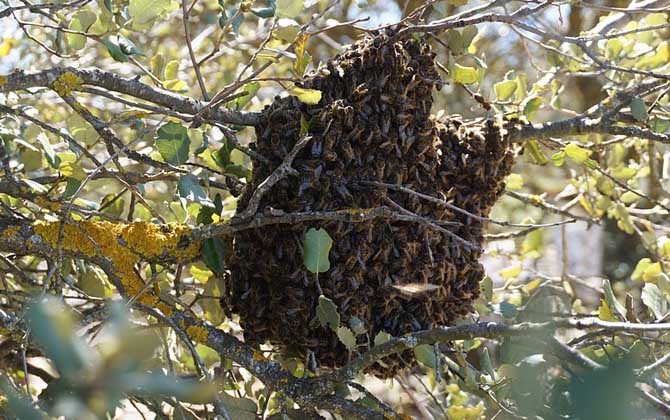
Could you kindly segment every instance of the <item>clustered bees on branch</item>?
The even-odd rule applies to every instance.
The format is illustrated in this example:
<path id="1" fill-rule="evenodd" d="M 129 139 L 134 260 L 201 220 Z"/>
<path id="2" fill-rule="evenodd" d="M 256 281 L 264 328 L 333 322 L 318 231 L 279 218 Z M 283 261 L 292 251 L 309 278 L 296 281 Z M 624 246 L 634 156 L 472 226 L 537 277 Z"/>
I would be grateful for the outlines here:
<path id="1" fill-rule="evenodd" d="M 253 177 L 237 206 L 243 210 L 256 187 L 273 172 L 300 137 L 301 121 L 308 121 L 312 139 L 292 163 L 300 175 L 284 178 L 265 195 L 259 209 L 275 208 L 286 212 L 323 211 L 372 208 L 379 206 L 400 207 L 418 215 L 452 223 L 444 227 L 477 247 L 471 247 L 425 224 L 379 220 L 363 223 L 328 222 L 269 226 L 241 232 L 234 237 L 234 251 L 228 262 L 231 274 L 227 281 L 228 295 L 223 301 L 229 311 L 239 314 L 246 342 L 256 345 L 269 341 L 287 354 L 304 355 L 306 349 L 313 351 L 320 367 L 341 367 L 350 356 L 333 331 L 315 321 L 320 291 L 337 305 L 344 326 L 354 316 L 362 320 L 371 340 L 381 330 L 394 336 L 449 323 L 471 311 L 484 271 L 479 262 L 483 222 L 410 194 L 370 185 L 369 180 L 401 185 L 440 198 L 472 213 L 485 217 L 504 189 L 503 181 L 513 162 L 513 155 L 498 126 L 491 121 L 469 128 L 456 118 L 437 119 L 430 116 L 433 89 L 442 85 L 429 44 L 413 39 L 391 40 L 392 32 L 363 38 L 329 61 L 327 66 L 304 80 L 301 87 L 321 90 L 322 98 L 318 105 L 305 105 L 293 97 L 278 98 L 264 110 L 266 121 L 256 128 L 255 151 L 273 161 L 272 167 L 255 160 Z M 334 240 L 330 255 L 331 269 L 317 277 L 303 267 L 302 239 L 309 227 L 324 228 Z M 384 360 L 387 367 L 376 371 L 384 376 L 407 364 L 409 355 Z M 416 284 L 431 292 L 413 294 Z"/>

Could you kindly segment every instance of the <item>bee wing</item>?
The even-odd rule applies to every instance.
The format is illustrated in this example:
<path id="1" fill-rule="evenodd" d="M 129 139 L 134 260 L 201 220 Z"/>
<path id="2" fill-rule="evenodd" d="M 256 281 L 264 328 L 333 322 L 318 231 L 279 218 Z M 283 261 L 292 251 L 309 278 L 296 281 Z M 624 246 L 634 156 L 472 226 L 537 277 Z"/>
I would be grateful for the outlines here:
<path id="1" fill-rule="evenodd" d="M 402 293 L 413 296 L 417 295 L 424 294 L 434 291 L 440 288 L 441 286 L 435 284 L 423 283 L 408 283 L 401 285 L 392 285 L 393 289 L 394 288 Z"/>

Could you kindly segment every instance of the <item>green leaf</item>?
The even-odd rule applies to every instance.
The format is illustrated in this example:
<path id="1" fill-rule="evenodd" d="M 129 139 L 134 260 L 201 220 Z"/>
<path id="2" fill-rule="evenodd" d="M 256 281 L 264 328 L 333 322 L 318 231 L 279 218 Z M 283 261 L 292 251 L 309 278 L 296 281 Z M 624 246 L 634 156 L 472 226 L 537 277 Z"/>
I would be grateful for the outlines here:
<path id="1" fill-rule="evenodd" d="M 661 319 L 668 313 L 668 303 L 658 286 L 652 283 L 646 283 L 643 288 L 641 295 L 641 300 L 652 312 L 657 319 Z"/>
<path id="2" fill-rule="evenodd" d="M 615 60 L 621 52 L 623 48 L 623 43 L 619 38 L 614 38 L 608 40 L 605 45 L 607 58 L 611 60 Z"/>
<path id="3" fill-rule="evenodd" d="M 639 97 L 634 97 L 631 102 L 631 110 L 633 117 L 637 120 L 641 122 L 646 122 L 649 117 L 646 106 L 645 102 Z"/>
<path id="4" fill-rule="evenodd" d="M 478 30 L 476 25 L 472 25 L 464 28 L 461 32 L 463 49 L 467 49 L 470 45 L 477 34 Z"/>
<path id="5" fill-rule="evenodd" d="M 504 301 L 500 303 L 500 312 L 504 318 L 508 319 L 512 319 L 516 317 L 517 313 L 517 308 L 514 304 Z"/>
<path id="6" fill-rule="evenodd" d="M 452 54 L 457 55 L 461 54 L 462 50 L 464 49 L 463 45 L 463 41 L 461 33 L 455 29 L 449 29 L 447 33 L 447 45 L 449 49 Z"/>
<path id="7" fill-rule="evenodd" d="M 457 63 L 454 63 L 450 70 L 450 75 L 452 79 L 455 83 L 468 84 L 475 83 L 478 79 L 478 72 L 476 68 L 467 66 L 462 66 Z"/>
<path id="8" fill-rule="evenodd" d="M 543 98 L 536 96 L 530 96 L 524 100 L 524 104 L 523 113 L 530 122 L 537 111 L 541 106 L 543 102 Z"/>
<path id="9" fill-rule="evenodd" d="M 336 332 L 339 339 L 347 348 L 347 350 L 352 351 L 356 350 L 356 339 L 354 333 L 348 327 L 342 326 L 338 328 Z"/>
<path id="10" fill-rule="evenodd" d="M 417 361 L 418 361 L 425 366 L 432 369 L 436 369 L 436 358 L 435 351 L 434 347 L 430 345 L 425 344 L 423 345 L 419 345 L 414 347 L 413 352 Z"/>
<path id="11" fill-rule="evenodd" d="M 311 89 L 307 89 L 295 86 L 289 91 L 291 95 L 295 96 L 302 102 L 309 105 L 315 105 L 319 103 L 322 97 L 322 92 L 319 90 Z"/>
<path id="12" fill-rule="evenodd" d="M 48 136 L 42 132 L 37 135 L 36 139 L 39 144 L 44 152 L 47 160 L 50 166 L 55 169 L 58 169 L 60 165 L 60 159 L 57 155 L 50 142 Z"/>
<path id="13" fill-rule="evenodd" d="M 91 26 L 96 22 L 96 14 L 88 10 L 80 10 L 73 15 L 68 27 L 71 30 L 79 32 L 86 33 Z M 74 50 L 81 50 L 86 46 L 87 37 L 83 35 L 68 33 L 66 37 L 68 43 Z"/>
<path id="14" fill-rule="evenodd" d="M 118 43 L 118 38 L 114 36 L 111 36 L 104 39 L 103 42 L 109 53 L 114 60 L 120 62 L 127 62 L 129 59 L 127 54 L 123 52 L 121 48 Z"/>
<path id="15" fill-rule="evenodd" d="M 234 109 L 240 110 L 253 99 L 260 87 L 260 82 L 253 82 L 248 84 L 244 88 L 246 95 L 239 97 L 235 99 L 235 105 Z"/>
<path id="16" fill-rule="evenodd" d="M 275 14 L 279 17 L 293 18 L 300 15 L 303 9 L 303 0 L 276 0 Z"/>
<path id="17" fill-rule="evenodd" d="M 165 65 L 164 75 L 166 80 L 174 80 L 178 79 L 179 61 L 177 60 L 172 60 Z"/>
<path id="18" fill-rule="evenodd" d="M 277 27 L 273 35 L 277 38 L 286 42 L 293 42 L 298 34 L 300 30 L 300 26 L 298 22 L 292 19 L 282 18 L 277 21 Z M 305 35 L 309 36 L 308 34 Z"/>
<path id="19" fill-rule="evenodd" d="M 180 175 L 177 188 L 179 196 L 185 198 L 190 201 L 199 203 L 204 206 L 214 208 L 214 204 L 199 184 L 199 178 L 191 174 Z"/>
<path id="20" fill-rule="evenodd" d="M 31 329 L 31 338 L 37 342 L 55 365 L 61 377 L 71 379 L 78 378 L 81 374 L 81 370 L 86 366 L 87 354 L 90 350 L 80 338 L 75 334 L 76 324 L 69 309 L 55 297 L 49 297 L 29 307 L 26 318 Z"/>
<path id="21" fill-rule="evenodd" d="M 150 61 L 150 66 L 152 74 L 161 80 L 165 80 L 165 75 L 166 61 L 164 56 L 160 53 L 153 55 Z"/>
<path id="22" fill-rule="evenodd" d="M 617 300 L 610 283 L 609 279 L 603 279 L 603 289 L 605 300 L 609 308 L 613 315 L 618 317 L 623 320 L 626 320 L 626 310 L 624 306 Z"/>
<path id="23" fill-rule="evenodd" d="M 664 40 L 657 48 L 654 54 L 650 56 L 646 56 L 636 61 L 636 67 L 642 69 L 653 69 L 665 64 L 670 61 L 670 46 L 668 42 Z"/>
<path id="24" fill-rule="evenodd" d="M 560 150 L 552 155 L 551 159 L 554 165 L 558 167 L 561 167 L 564 163 L 567 155 L 566 154 L 564 150 Z"/>
<path id="25" fill-rule="evenodd" d="M 180 165 L 188 161 L 190 141 L 186 128 L 179 123 L 169 122 L 159 128 L 157 132 L 156 142 L 156 147 L 165 161 L 173 165 Z"/>
<path id="26" fill-rule="evenodd" d="M 543 165 L 548 164 L 549 160 L 544 154 L 540 148 L 539 144 L 536 140 L 532 140 L 527 142 L 526 143 L 524 148 L 527 153 L 528 151 L 529 158 L 531 163 L 538 165 Z"/>
<path id="27" fill-rule="evenodd" d="M 392 336 L 386 332 L 384 331 L 379 331 L 376 335 L 374 339 L 374 345 L 375 347 L 383 344 L 391 340 Z"/>
<path id="28" fill-rule="evenodd" d="M 592 153 L 592 150 L 585 149 L 574 143 L 571 143 L 566 146 L 564 150 L 566 154 L 566 156 L 578 164 L 584 164 L 588 160 Z"/>
<path id="29" fill-rule="evenodd" d="M 319 295 L 319 302 L 316 311 L 317 316 L 322 326 L 329 326 L 333 331 L 337 331 L 340 325 L 340 316 L 337 310 L 337 306 L 333 302 L 333 301 L 323 295 Z"/>
<path id="30" fill-rule="evenodd" d="M 275 14 L 276 8 L 276 4 L 275 0 L 270 0 L 267 2 L 269 6 L 262 8 L 251 8 L 250 11 L 257 16 L 263 18 L 269 18 L 274 16 Z"/>
<path id="31" fill-rule="evenodd" d="M 16 392 L 14 388 L 3 378 L 0 382 L 0 395 L 3 395 L 7 400 L 3 402 L 3 409 L 7 410 L 7 415 L 11 415 L 11 418 L 22 419 L 26 419 L 45 420 L 49 418 L 46 414 L 36 409 L 33 405 L 32 401 L 27 400 L 23 396 Z M 40 399 L 43 400 L 44 394 L 40 395 Z"/>
<path id="32" fill-rule="evenodd" d="M 128 12 L 129 16 L 133 18 L 133 23 L 143 24 L 148 23 L 157 17 L 169 8 L 171 1 L 169 0 L 129 0 Z"/>
<path id="33" fill-rule="evenodd" d="M 222 402 L 226 409 L 230 418 L 237 420 L 256 420 L 258 417 L 256 413 L 258 409 L 256 403 L 252 400 L 248 398 L 235 398 L 224 392 L 218 394 L 222 398 Z"/>
<path id="34" fill-rule="evenodd" d="M 97 132 L 84 118 L 77 114 L 74 114 L 66 120 L 67 128 L 73 137 L 79 141 L 87 145 L 92 145 L 99 138 L 99 134 Z"/>
<path id="35" fill-rule="evenodd" d="M 493 86 L 496 94 L 497 101 L 507 101 L 515 92 L 517 88 L 517 80 L 506 80 L 497 83 Z"/>
<path id="36" fill-rule="evenodd" d="M 313 273 L 320 273 L 328 271 L 330 268 L 329 253 L 333 243 L 332 239 L 326 230 L 310 228 L 306 234 L 303 246 L 304 246 L 304 263 L 306 268 Z"/>
<path id="37" fill-rule="evenodd" d="M 653 131 L 657 133 L 666 134 L 670 133 L 670 119 L 665 118 L 661 117 L 655 117 L 650 121 L 650 125 Z"/>
<path id="38" fill-rule="evenodd" d="M 41 193 L 45 193 L 49 191 L 45 186 L 35 181 L 33 181 L 29 179 L 22 179 L 21 181 L 23 182 L 36 192 Z"/>
<path id="39" fill-rule="evenodd" d="M 621 165 L 611 170 L 612 176 L 619 180 L 628 180 L 634 177 L 637 173 L 637 168 Z"/>
<path id="40" fill-rule="evenodd" d="M 487 275 L 481 280 L 480 285 L 480 289 L 482 294 L 487 302 L 491 302 L 493 295 L 493 283 L 491 278 Z"/>
<path id="41" fill-rule="evenodd" d="M 221 324 L 225 318 L 224 312 L 218 299 L 205 298 L 199 301 L 206 319 L 214 325 L 216 326 Z M 220 298 L 223 294 L 224 287 L 222 278 L 219 276 L 211 276 L 207 282 L 203 291 L 204 295 Z"/>
<path id="42" fill-rule="evenodd" d="M 127 38 L 120 34 L 117 37 L 117 43 L 122 52 L 128 56 L 133 55 L 138 55 L 145 56 L 145 54 L 131 41 Z"/>
<path id="43" fill-rule="evenodd" d="M 225 271 L 224 258 L 226 254 L 226 245 L 223 239 L 219 238 L 209 238 L 202 242 L 201 250 L 202 260 L 204 261 L 208 268 L 218 275 L 222 275 Z"/>
<path id="44" fill-rule="evenodd" d="M 77 283 L 80 289 L 90 296 L 101 298 L 110 298 L 113 294 L 112 288 L 100 274 L 96 269 L 89 269 L 87 272 L 80 275 Z"/>

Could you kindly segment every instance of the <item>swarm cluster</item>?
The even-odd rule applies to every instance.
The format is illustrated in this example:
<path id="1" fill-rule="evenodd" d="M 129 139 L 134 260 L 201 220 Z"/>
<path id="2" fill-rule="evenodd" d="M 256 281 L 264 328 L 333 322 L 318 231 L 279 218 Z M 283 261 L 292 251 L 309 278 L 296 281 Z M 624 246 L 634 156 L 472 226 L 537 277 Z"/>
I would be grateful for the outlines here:
<path id="1" fill-rule="evenodd" d="M 237 207 L 243 210 L 253 191 L 279 164 L 300 137 L 301 121 L 308 121 L 312 140 L 292 164 L 300 175 L 284 178 L 264 198 L 259 211 L 272 208 L 288 212 L 323 211 L 384 206 L 455 224 L 444 227 L 478 247 L 482 242 L 482 222 L 413 195 L 369 185 L 368 180 L 397 184 L 442 199 L 472 213 L 485 217 L 503 190 L 503 179 L 509 172 L 513 158 L 498 126 L 490 121 L 472 128 L 455 118 L 440 120 L 430 116 L 433 90 L 442 86 L 429 45 L 413 39 L 391 41 L 387 33 L 362 39 L 328 62 L 327 66 L 305 80 L 302 87 L 323 91 L 319 105 L 305 105 L 293 97 L 278 98 L 265 110 L 266 122 L 257 127 L 255 150 L 273 162 L 271 166 L 254 161 L 254 174 Z M 225 305 L 240 316 L 246 342 L 254 344 L 270 342 L 287 352 L 313 351 L 320 366 L 337 367 L 347 362 L 348 353 L 332 330 L 315 322 L 320 290 L 337 304 L 344 326 L 354 315 L 362 320 L 371 340 L 379 330 L 395 335 L 446 324 L 470 312 L 484 274 L 478 248 L 471 248 L 426 224 L 381 220 L 367 223 L 334 222 L 271 226 L 238 233 L 234 239 L 234 251 L 228 263 L 231 271 Z M 303 267 L 302 239 L 310 227 L 327 229 L 334 242 L 330 255 L 331 269 L 317 277 Z M 413 284 L 431 285 L 429 293 L 413 292 L 402 285 Z"/>

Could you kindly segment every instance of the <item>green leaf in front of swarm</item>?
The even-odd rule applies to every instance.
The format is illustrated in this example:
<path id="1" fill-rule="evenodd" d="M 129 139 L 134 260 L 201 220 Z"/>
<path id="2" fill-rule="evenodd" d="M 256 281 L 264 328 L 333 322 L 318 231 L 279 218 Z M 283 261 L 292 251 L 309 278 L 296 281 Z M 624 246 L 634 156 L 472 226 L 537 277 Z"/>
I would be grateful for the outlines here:
<path id="1" fill-rule="evenodd" d="M 325 327 L 328 326 L 331 330 L 336 331 L 340 326 L 340 316 L 337 310 L 337 305 L 331 300 L 323 295 L 319 296 L 319 302 L 317 306 L 316 313 L 321 325 Z"/>
<path id="2" fill-rule="evenodd" d="M 322 273 L 328 271 L 330 268 L 329 253 L 333 242 L 331 237 L 325 229 L 318 229 L 310 228 L 306 233 L 303 245 L 304 251 L 303 259 L 306 269 L 313 273 Z"/>
<path id="3" fill-rule="evenodd" d="M 344 326 L 340 326 L 342 327 L 337 328 L 336 332 L 339 339 L 341 343 L 345 345 L 348 351 L 354 351 L 356 348 L 356 338 L 352 330 Z"/>

